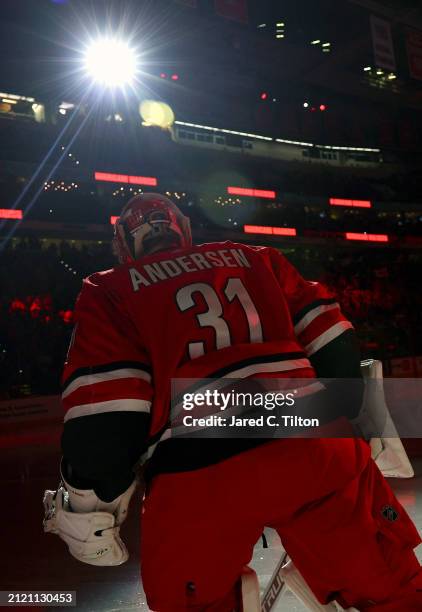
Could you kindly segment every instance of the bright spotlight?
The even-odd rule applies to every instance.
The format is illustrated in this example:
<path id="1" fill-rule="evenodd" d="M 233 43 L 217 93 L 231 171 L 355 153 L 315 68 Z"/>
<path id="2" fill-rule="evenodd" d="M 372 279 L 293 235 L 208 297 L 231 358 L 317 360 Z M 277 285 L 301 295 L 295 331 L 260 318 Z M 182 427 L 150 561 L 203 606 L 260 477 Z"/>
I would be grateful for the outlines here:
<path id="1" fill-rule="evenodd" d="M 96 41 L 87 49 L 85 56 L 85 67 L 89 75 L 97 82 L 107 87 L 116 87 L 126 85 L 132 82 L 136 72 L 137 64 L 136 54 L 127 44 L 122 41 L 107 38 Z"/>

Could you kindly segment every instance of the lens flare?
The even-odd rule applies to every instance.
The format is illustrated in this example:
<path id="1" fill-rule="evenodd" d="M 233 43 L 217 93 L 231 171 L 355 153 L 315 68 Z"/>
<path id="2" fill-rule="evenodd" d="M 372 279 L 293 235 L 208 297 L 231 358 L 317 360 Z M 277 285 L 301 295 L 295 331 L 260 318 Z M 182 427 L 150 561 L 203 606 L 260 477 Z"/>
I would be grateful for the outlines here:
<path id="1" fill-rule="evenodd" d="M 125 42 L 114 39 L 101 39 L 94 42 L 87 50 L 85 56 L 85 67 L 88 74 L 97 82 L 107 87 L 120 87 L 132 83 L 136 73 L 137 65 L 137 60 L 136 53 Z"/>

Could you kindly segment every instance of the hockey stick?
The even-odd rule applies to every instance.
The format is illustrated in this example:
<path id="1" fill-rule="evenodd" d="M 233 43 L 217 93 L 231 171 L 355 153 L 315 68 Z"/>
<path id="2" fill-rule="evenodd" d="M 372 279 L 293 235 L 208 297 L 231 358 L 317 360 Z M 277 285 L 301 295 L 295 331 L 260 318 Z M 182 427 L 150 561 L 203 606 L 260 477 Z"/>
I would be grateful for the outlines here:
<path id="1" fill-rule="evenodd" d="M 270 612 L 275 605 L 277 600 L 283 589 L 285 582 L 281 572 L 282 568 L 285 564 L 287 562 L 288 556 L 286 551 L 284 551 L 275 569 L 262 597 L 261 608 L 261 612 Z"/>

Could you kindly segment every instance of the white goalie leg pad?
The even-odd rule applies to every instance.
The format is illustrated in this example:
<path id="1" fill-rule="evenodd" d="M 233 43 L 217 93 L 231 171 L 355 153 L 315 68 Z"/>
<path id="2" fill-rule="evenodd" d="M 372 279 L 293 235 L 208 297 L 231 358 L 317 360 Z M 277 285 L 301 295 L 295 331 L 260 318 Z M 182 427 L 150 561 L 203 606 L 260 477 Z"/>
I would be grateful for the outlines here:
<path id="1" fill-rule="evenodd" d="M 335 602 L 323 605 L 319 602 L 302 576 L 291 560 L 289 560 L 286 565 L 283 566 L 281 572 L 287 587 L 304 605 L 310 612 L 359 612 L 354 608 L 350 608 L 345 611 L 340 605 Z"/>
<path id="2" fill-rule="evenodd" d="M 289 560 L 286 565 L 284 565 L 281 571 L 282 576 L 288 589 L 303 603 L 306 608 L 312 612 L 337 612 L 338 609 L 335 603 L 331 603 L 324 605 L 319 602 L 307 584 L 304 579 L 291 560 Z"/>
<path id="3" fill-rule="evenodd" d="M 242 612 L 261 612 L 260 593 L 258 578 L 254 570 L 248 566 L 245 566 L 242 570 L 241 579 L 241 588 L 242 606 L 241 608 Z"/>
<path id="4" fill-rule="evenodd" d="M 69 486 L 70 492 L 62 484 L 57 491 L 46 491 L 43 499 L 45 512 L 44 525 L 44 531 L 56 534 L 67 544 L 70 554 L 80 561 L 88 564 L 100 566 L 111 566 L 123 564 L 128 558 L 128 552 L 125 545 L 120 537 L 120 526 L 127 514 L 127 510 L 130 499 L 136 487 L 134 482 L 127 491 L 110 503 L 103 502 L 96 496 L 94 491 L 79 490 Z"/>
<path id="5" fill-rule="evenodd" d="M 404 478 L 410 478 L 414 476 L 414 471 L 399 436 L 387 406 L 384 393 L 382 363 L 376 360 L 361 361 L 361 369 L 364 379 L 371 379 L 371 384 L 365 386 L 365 391 L 362 412 L 365 422 L 371 422 L 375 424 L 375 431 L 379 432 L 380 437 L 371 437 L 370 444 L 372 457 L 383 475 L 387 477 Z"/>

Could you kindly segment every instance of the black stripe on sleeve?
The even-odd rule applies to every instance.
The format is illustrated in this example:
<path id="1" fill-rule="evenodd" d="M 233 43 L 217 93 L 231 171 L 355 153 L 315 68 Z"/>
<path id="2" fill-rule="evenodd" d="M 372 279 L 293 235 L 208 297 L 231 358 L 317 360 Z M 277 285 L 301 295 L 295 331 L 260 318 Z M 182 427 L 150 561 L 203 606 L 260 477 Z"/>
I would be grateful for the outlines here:
<path id="1" fill-rule="evenodd" d="M 321 299 L 313 301 L 303 308 L 293 316 L 293 322 L 296 326 L 304 316 L 309 312 L 315 308 L 322 305 L 328 305 L 337 303 L 337 298 L 328 298 L 326 299 Z"/>
<path id="2" fill-rule="evenodd" d="M 152 367 L 142 362 L 132 361 L 117 361 L 95 366 L 91 366 L 79 368 L 70 375 L 62 385 L 62 391 L 63 393 L 66 389 L 73 381 L 82 376 L 100 373 L 109 372 L 120 369 L 138 369 L 152 375 Z"/>

